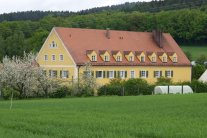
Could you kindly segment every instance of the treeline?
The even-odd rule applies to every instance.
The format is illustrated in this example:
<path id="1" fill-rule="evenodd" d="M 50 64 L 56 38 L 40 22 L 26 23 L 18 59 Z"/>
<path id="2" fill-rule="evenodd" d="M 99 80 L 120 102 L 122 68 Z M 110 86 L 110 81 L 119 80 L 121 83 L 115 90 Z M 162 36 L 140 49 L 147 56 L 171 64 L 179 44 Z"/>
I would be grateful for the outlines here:
<path id="1" fill-rule="evenodd" d="M 98 7 L 80 11 L 76 12 L 64 11 L 33 11 L 17 12 L 0 14 L 0 22 L 5 21 L 12 21 L 29 20 L 36 21 L 48 16 L 58 17 L 56 16 L 66 17 L 76 15 L 84 15 L 93 13 L 108 12 L 112 12 L 116 11 L 121 12 L 131 12 L 135 11 L 144 12 L 156 12 L 172 10 L 185 9 L 190 9 L 199 8 L 203 10 L 206 10 L 207 1 L 205 0 L 153 0 L 150 2 L 133 2 L 131 3 L 127 2 L 123 4 L 113 5 L 112 6 Z"/>
<path id="2" fill-rule="evenodd" d="M 207 12 L 199 9 L 184 9 L 186 10 L 169 11 L 154 13 L 127 12 L 105 12 L 92 14 L 82 15 L 77 15 L 66 17 L 56 17 L 48 16 L 38 21 L 17 21 L 9 22 L 5 21 L 0 24 L 0 59 L 6 55 L 10 56 L 17 55 L 22 56 L 24 52 L 28 52 L 32 51 L 34 52 L 38 52 L 49 33 L 54 26 L 68 27 L 79 28 L 85 28 L 104 29 L 109 28 L 115 30 L 141 31 L 146 31 L 150 32 L 154 29 L 160 29 L 161 31 L 170 33 L 180 44 L 207 44 Z"/>

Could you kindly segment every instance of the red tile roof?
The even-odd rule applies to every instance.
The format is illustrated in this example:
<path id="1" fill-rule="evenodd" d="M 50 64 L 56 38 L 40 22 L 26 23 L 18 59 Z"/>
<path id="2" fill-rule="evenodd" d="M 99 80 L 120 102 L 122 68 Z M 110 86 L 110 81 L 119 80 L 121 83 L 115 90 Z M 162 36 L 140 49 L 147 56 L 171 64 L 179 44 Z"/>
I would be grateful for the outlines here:
<path id="1" fill-rule="evenodd" d="M 73 28 L 69 28 L 55 27 L 55 30 L 72 56 L 77 65 L 84 65 L 84 63 L 88 62 L 89 58 L 87 57 L 86 52 L 91 52 L 91 50 L 95 50 L 98 56 L 100 51 L 104 50 L 103 51 L 107 50 L 110 54 L 119 51 L 123 54 L 124 51 L 131 51 L 133 52 L 140 51 L 135 54 L 142 52 L 146 53 L 151 52 L 155 52 L 156 54 L 161 52 L 170 53 L 176 53 L 178 57 L 178 62 L 174 63 L 170 60 L 166 63 L 162 63 L 161 59 L 156 61 L 158 62 L 152 63 L 147 57 L 145 63 L 141 63 L 137 58 L 132 62 L 127 61 L 127 59 L 123 56 L 122 62 L 116 62 L 111 54 L 110 61 L 111 62 L 104 62 L 99 55 L 97 58 L 97 62 L 90 62 L 94 65 L 105 65 L 103 66 L 109 65 L 113 65 L 117 66 L 128 65 L 134 66 L 138 65 L 143 66 L 141 65 L 154 66 L 191 66 L 190 62 L 185 55 L 181 49 L 169 33 L 163 33 L 163 48 L 160 48 L 153 39 L 151 32 L 140 32 L 120 31 L 110 30 L 110 40 L 106 36 L 106 30 L 88 29 Z M 120 39 L 121 36 L 124 39 Z"/>

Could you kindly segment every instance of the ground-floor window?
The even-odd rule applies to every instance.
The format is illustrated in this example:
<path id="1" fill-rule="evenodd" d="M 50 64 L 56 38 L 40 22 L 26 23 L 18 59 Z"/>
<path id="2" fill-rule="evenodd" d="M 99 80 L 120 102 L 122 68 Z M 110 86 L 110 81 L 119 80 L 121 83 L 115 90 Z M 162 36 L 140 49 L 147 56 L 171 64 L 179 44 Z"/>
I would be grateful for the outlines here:
<path id="1" fill-rule="evenodd" d="M 165 71 L 165 77 L 170 78 L 174 77 L 173 76 L 173 71 L 171 70 L 167 70 L 169 71 Z"/>
<path id="2" fill-rule="evenodd" d="M 109 79 L 110 78 L 114 78 L 114 71 L 109 71 L 108 74 Z"/>
<path id="3" fill-rule="evenodd" d="M 135 78 L 135 71 L 131 71 L 130 74 L 130 78 Z"/>
<path id="4" fill-rule="evenodd" d="M 103 78 L 103 71 L 96 71 L 96 78 Z"/>
<path id="5" fill-rule="evenodd" d="M 49 72 L 49 76 L 52 78 L 57 78 L 57 70 L 50 70 Z"/>
<path id="6" fill-rule="evenodd" d="M 160 78 L 162 75 L 162 71 L 154 71 L 154 78 Z"/>
<path id="7" fill-rule="evenodd" d="M 69 72 L 67 71 L 60 71 L 60 74 L 61 78 L 69 78 Z"/>
<path id="8" fill-rule="evenodd" d="M 140 77 L 143 78 L 148 78 L 148 71 L 140 71 Z"/>

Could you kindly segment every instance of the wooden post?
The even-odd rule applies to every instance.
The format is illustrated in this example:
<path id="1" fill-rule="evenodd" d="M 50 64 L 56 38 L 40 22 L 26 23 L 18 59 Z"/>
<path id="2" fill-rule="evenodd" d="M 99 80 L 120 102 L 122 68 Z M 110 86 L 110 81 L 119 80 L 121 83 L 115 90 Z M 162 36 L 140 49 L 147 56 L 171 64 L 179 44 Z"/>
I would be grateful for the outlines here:
<path id="1" fill-rule="evenodd" d="M 170 88 L 169 84 L 168 87 L 168 93 L 169 95 Z"/>
<path id="2" fill-rule="evenodd" d="M 182 95 L 184 90 L 183 86 L 182 84 Z"/>

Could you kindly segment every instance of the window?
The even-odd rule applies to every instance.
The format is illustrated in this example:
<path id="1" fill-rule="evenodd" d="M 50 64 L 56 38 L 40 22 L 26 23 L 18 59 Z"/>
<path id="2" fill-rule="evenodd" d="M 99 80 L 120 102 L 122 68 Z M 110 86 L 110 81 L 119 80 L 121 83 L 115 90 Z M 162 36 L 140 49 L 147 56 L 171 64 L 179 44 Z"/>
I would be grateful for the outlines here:
<path id="1" fill-rule="evenodd" d="M 133 56 L 129 56 L 129 61 L 134 61 L 134 60 Z"/>
<path id="2" fill-rule="evenodd" d="M 120 62 L 121 60 L 121 56 L 117 56 L 117 57 L 116 61 Z"/>
<path id="3" fill-rule="evenodd" d="M 165 77 L 170 78 L 174 77 L 173 76 L 173 71 L 169 70 L 165 72 Z"/>
<path id="4" fill-rule="evenodd" d="M 154 55 L 152 58 L 152 62 L 156 62 L 156 57 Z"/>
<path id="5" fill-rule="evenodd" d="M 135 78 L 135 71 L 131 71 L 130 73 L 130 77 L 133 78 Z"/>
<path id="6" fill-rule="evenodd" d="M 53 78 L 57 78 L 57 71 L 55 70 L 50 70 L 50 77 Z"/>
<path id="7" fill-rule="evenodd" d="M 85 78 L 86 77 L 93 77 L 94 76 L 94 72 L 92 71 L 85 71 L 83 73 Z"/>
<path id="8" fill-rule="evenodd" d="M 44 60 L 47 61 L 48 61 L 48 55 L 44 55 Z"/>
<path id="9" fill-rule="evenodd" d="M 109 78 L 114 78 L 114 71 L 109 71 L 109 76 L 108 74 Z"/>
<path id="10" fill-rule="evenodd" d="M 109 61 L 109 56 L 104 56 L 104 61 L 107 62 Z"/>
<path id="11" fill-rule="evenodd" d="M 154 78 L 160 78 L 162 75 L 162 71 L 154 71 Z"/>
<path id="12" fill-rule="evenodd" d="M 64 59 L 63 55 L 60 55 L 60 61 L 63 61 Z"/>
<path id="13" fill-rule="evenodd" d="M 69 72 L 67 71 L 60 71 L 60 74 L 61 78 L 69 78 Z"/>
<path id="14" fill-rule="evenodd" d="M 140 71 L 140 77 L 143 78 L 148 78 L 148 71 Z"/>
<path id="15" fill-rule="evenodd" d="M 56 60 L 55 55 L 52 55 L 52 61 L 55 61 Z"/>
<path id="16" fill-rule="evenodd" d="M 50 43 L 50 48 L 57 48 L 57 45 L 53 40 L 51 44 Z"/>
<path id="17" fill-rule="evenodd" d="M 163 57 L 163 62 L 166 63 L 167 61 L 167 57 Z"/>
<path id="18" fill-rule="evenodd" d="M 125 71 L 120 71 L 120 78 L 124 78 L 125 76 Z"/>
<path id="19" fill-rule="evenodd" d="M 177 57 L 173 57 L 173 62 L 176 63 L 177 61 Z"/>
<path id="20" fill-rule="evenodd" d="M 145 57 L 143 56 L 141 56 L 141 62 L 145 62 Z"/>
<path id="21" fill-rule="evenodd" d="M 97 61 L 97 59 L 95 55 L 92 55 L 92 61 Z"/>
<path id="22" fill-rule="evenodd" d="M 103 71 L 96 71 L 96 78 L 103 78 Z"/>

